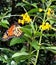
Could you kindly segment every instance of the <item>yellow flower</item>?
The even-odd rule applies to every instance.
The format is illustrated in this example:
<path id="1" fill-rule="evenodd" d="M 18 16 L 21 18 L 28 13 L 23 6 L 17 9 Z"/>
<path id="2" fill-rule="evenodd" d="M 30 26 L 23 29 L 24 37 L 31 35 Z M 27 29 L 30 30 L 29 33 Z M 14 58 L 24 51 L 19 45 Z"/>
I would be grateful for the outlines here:
<path id="1" fill-rule="evenodd" d="M 48 11 L 47 14 L 49 16 L 52 14 Z"/>
<path id="2" fill-rule="evenodd" d="M 45 23 L 44 21 L 41 26 L 40 24 L 40 29 L 44 31 L 44 30 L 48 30 L 51 29 L 51 25 L 47 22 Z"/>
<path id="3" fill-rule="evenodd" d="M 24 25 L 24 20 L 18 19 L 18 23 Z"/>
<path id="4" fill-rule="evenodd" d="M 28 13 L 23 14 L 20 16 L 22 16 L 24 21 L 27 23 L 29 23 L 31 20 L 30 15 L 29 17 Z"/>
<path id="5" fill-rule="evenodd" d="M 43 22 L 41 26 L 40 24 L 40 29 L 45 30 L 46 28 L 45 27 L 45 23 Z"/>
<path id="6" fill-rule="evenodd" d="M 46 29 L 48 29 L 48 31 L 51 27 L 51 26 L 47 21 L 46 25 Z"/>
<path id="7" fill-rule="evenodd" d="M 30 23 L 31 21 L 31 19 L 29 15 L 27 14 L 29 13 L 24 13 L 26 14 L 21 14 L 22 18 L 22 20 L 20 19 L 18 19 L 18 23 L 24 25 L 24 23 Z"/>
<path id="8" fill-rule="evenodd" d="M 39 12 L 42 12 L 44 10 L 41 8 L 39 8 Z"/>
<path id="9" fill-rule="evenodd" d="M 30 16 L 28 16 L 24 19 L 25 21 L 25 22 L 29 23 L 31 21 Z"/>
<path id="10" fill-rule="evenodd" d="M 51 12 L 51 8 L 48 8 L 48 11 Z"/>
<path id="11" fill-rule="evenodd" d="M 21 20 L 22 25 L 24 25 L 24 20 Z"/>
<path id="12" fill-rule="evenodd" d="M 48 7 L 47 16 L 50 16 L 51 14 L 51 9 L 49 8 Z"/>
<path id="13" fill-rule="evenodd" d="M 47 16 L 51 16 L 52 13 L 53 16 L 54 12 L 54 11 L 49 8 L 48 7 Z"/>

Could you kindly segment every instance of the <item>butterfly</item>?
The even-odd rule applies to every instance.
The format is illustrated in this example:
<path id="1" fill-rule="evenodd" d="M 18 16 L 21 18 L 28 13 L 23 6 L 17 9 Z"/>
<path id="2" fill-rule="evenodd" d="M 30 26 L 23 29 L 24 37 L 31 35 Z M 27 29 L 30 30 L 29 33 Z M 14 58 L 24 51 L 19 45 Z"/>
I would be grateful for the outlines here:
<path id="1" fill-rule="evenodd" d="M 12 25 L 4 34 L 2 38 L 3 41 L 5 41 L 11 38 L 16 37 L 20 37 L 22 34 L 22 30 L 21 30 L 19 25 Z"/>

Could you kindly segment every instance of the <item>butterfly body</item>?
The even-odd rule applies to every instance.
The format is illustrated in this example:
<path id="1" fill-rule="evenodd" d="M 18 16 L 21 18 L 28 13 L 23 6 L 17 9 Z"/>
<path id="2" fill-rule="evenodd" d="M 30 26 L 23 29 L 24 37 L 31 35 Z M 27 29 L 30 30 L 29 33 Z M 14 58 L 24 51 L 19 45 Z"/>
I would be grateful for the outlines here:
<path id="1" fill-rule="evenodd" d="M 4 34 L 2 38 L 3 41 L 5 41 L 13 37 L 18 37 L 22 35 L 22 31 L 20 30 L 20 26 L 19 25 L 15 26 L 17 25 L 12 25 Z"/>

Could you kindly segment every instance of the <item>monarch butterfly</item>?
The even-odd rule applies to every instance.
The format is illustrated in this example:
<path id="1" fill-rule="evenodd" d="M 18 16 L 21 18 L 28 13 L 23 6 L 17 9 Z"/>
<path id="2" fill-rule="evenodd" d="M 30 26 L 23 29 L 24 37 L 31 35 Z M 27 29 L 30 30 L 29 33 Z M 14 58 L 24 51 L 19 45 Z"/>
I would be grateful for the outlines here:
<path id="1" fill-rule="evenodd" d="M 22 35 L 22 31 L 20 30 L 20 26 L 19 25 L 15 26 L 17 25 L 12 25 L 4 34 L 2 38 L 3 41 L 5 41 L 13 37 L 18 37 Z"/>

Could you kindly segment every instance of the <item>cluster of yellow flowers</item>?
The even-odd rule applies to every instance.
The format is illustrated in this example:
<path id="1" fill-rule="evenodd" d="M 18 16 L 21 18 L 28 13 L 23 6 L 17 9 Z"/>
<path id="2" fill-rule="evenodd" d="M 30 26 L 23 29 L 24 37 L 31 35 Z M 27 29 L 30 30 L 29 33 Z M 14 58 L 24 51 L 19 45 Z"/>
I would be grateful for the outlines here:
<path id="1" fill-rule="evenodd" d="M 21 15 L 22 17 L 22 19 L 18 19 L 18 23 L 24 25 L 24 23 L 30 23 L 31 21 L 31 19 L 29 15 L 27 14 L 29 13 L 26 13 Z"/>
<path id="2" fill-rule="evenodd" d="M 44 21 L 41 26 L 40 24 L 40 28 L 42 31 L 51 29 L 53 27 L 47 22 L 45 23 Z"/>
<path id="3" fill-rule="evenodd" d="M 53 11 L 50 7 L 49 9 L 48 7 L 47 16 L 51 16 L 49 15 L 54 14 L 54 9 Z"/>
<path id="4" fill-rule="evenodd" d="M 53 15 L 54 14 L 54 10 L 53 10 L 50 8 L 48 8 L 47 12 L 47 16 L 50 16 L 52 14 Z M 39 12 L 45 11 L 41 8 L 39 8 Z"/>

